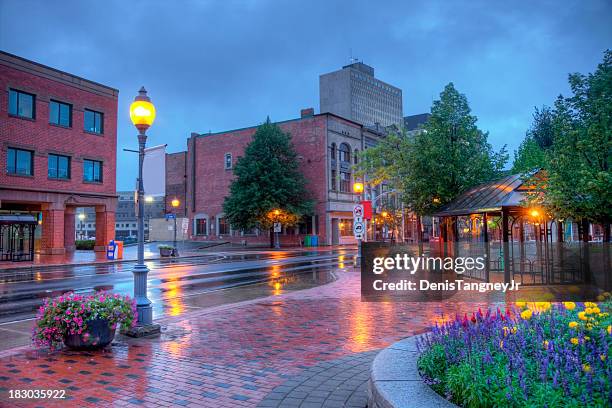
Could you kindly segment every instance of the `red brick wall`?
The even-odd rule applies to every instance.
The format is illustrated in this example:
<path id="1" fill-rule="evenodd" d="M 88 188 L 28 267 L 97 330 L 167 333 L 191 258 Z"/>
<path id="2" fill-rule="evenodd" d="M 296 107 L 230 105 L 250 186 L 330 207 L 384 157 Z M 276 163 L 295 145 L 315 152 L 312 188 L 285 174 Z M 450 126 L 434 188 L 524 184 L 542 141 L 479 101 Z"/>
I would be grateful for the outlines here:
<path id="1" fill-rule="evenodd" d="M 177 214 L 186 215 L 186 158 L 187 152 L 177 152 L 179 153 L 166 154 L 165 167 L 166 165 L 166 202 L 165 204 L 167 212 L 173 210 L 171 203 L 174 198 L 179 199 L 180 203 L 179 207 L 175 210 Z"/>
<path id="2" fill-rule="evenodd" d="M 7 187 L 15 186 L 39 190 L 115 194 L 116 190 L 116 149 L 117 97 L 97 94 L 57 81 L 0 64 L 0 186 Z M 34 177 L 11 176 L 6 174 L 7 147 L 17 147 L 35 151 L 34 158 Z M 8 101 L 9 87 L 36 95 L 36 116 L 35 121 L 8 116 Z M 71 179 L 67 181 L 52 180 L 47 177 L 48 166 L 47 157 L 48 152 L 71 156 Z M 49 124 L 49 98 L 72 104 L 72 128 L 65 128 Z M 83 108 L 92 109 L 104 113 L 103 135 L 87 133 L 83 130 Z M 103 162 L 103 183 L 83 183 L 83 158 L 99 160 Z"/>
<path id="3" fill-rule="evenodd" d="M 226 153 L 231 153 L 234 166 L 238 157 L 242 156 L 245 148 L 251 141 L 252 136 L 258 128 L 250 128 L 192 138 L 189 143 L 188 162 L 188 174 L 189 184 L 187 196 L 190 220 L 196 213 L 203 213 L 211 217 L 216 216 L 223 211 L 222 206 L 225 197 L 228 193 L 233 174 L 232 170 L 226 170 L 224 166 L 224 158 Z M 322 240 L 325 232 L 326 190 L 327 186 L 326 165 L 326 127 L 327 116 L 323 115 L 278 123 L 281 129 L 291 134 L 293 143 L 299 156 L 301 170 L 308 182 L 307 187 L 315 203 L 315 213 L 319 215 L 319 224 L 316 229 Z M 196 153 L 195 180 L 195 206 L 192 205 L 191 191 L 191 159 L 193 152 L 192 144 L 194 140 Z M 166 177 L 175 178 L 179 176 L 172 175 Z"/>

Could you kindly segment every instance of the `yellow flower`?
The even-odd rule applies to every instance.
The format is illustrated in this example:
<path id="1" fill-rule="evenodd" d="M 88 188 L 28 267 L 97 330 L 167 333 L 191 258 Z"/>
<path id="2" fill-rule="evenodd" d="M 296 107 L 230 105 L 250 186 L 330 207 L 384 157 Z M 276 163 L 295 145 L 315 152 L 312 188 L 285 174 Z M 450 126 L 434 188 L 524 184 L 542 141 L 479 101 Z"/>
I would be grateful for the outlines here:
<path id="1" fill-rule="evenodd" d="M 535 308 L 544 311 L 550 310 L 551 304 L 550 302 L 535 302 Z"/>
<path id="2" fill-rule="evenodd" d="M 593 309 L 589 307 L 587 307 L 586 309 L 585 307 L 584 313 L 588 315 L 588 314 L 592 314 L 593 313 Z"/>
<path id="3" fill-rule="evenodd" d="M 607 327 L 607 331 L 609 335 L 612 335 L 612 325 L 610 325 Z"/>
<path id="4" fill-rule="evenodd" d="M 585 326 L 586 330 L 587 330 L 591 331 L 593 328 L 593 324 L 589 323 L 588 322 Z"/>
<path id="5" fill-rule="evenodd" d="M 584 311 L 578 313 L 578 318 L 581 320 L 586 321 L 587 319 L 586 315 Z"/>
<path id="6" fill-rule="evenodd" d="M 529 320 L 532 316 L 533 312 L 530 310 L 528 309 L 521 312 L 521 317 L 525 320 Z"/>
<path id="7" fill-rule="evenodd" d="M 511 332 L 513 334 L 515 334 L 517 331 L 517 327 L 512 327 Z"/>
<path id="8" fill-rule="evenodd" d="M 507 336 L 510 330 L 509 329 L 507 326 L 504 326 L 503 329 L 503 333 L 504 337 L 508 337 Z"/>
<path id="9" fill-rule="evenodd" d="M 598 306 L 591 308 L 593 314 L 598 314 L 602 311 L 597 307 Z"/>
<path id="10" fill-rule="evenodd" d="M 574 321 L 570 321 L 568 325 L 570 329 L 571 327 L 572 329 L 577 327 L 578 325 L 578 323 Z"/>
<path id="11" fill-rule="evenodd" d="M 526 302 L 522 301 L 519 301 L 515 302 L 515 305 L 520 308 L 524 308 L 526 306 Z"/>
<path id="12" fill-rule="evenodd" d="M 500 349 L 503 349 L 504 345 L 504 341 L 502 339 L 499 344 Z"/>
<path id="13" fill-rule="evenodd" d="M 606 359 L 606 355 L 602 354 L 601 356 L 600 354 L 600 359 L 601 361 L 605 361 Z"/>
<path id="14" fill-rule="evenodd" d="M 597 307 L 597 304 L 592 302 L 585 302 L 584 304 L 586 308 L 588 308 Z"/>
<path id="15" fill-rule="evenodd" d="M 587 373 L 591 371 L 591 369 L 590 365 L 585 363 L 582 367 L 583 367 L 583 371 Z"/>
<path id="16" fill-rule="evenodd" d="M 579 343 L 579 339 L 575 337 L 574 337 L 570 339 L 570 342 L 574 345 L 580 344 Z"/>
<path id="17" fill-rule="evenodd" d="M 568 310 L 574 310 L 576 306 L 577 305 L 573 302 L 564 302 L 565 309 Z"/>
<path id="18" fill-rule="evenodd" d="M 548 340 L 544 340 L 543 343 L 543 347 L 544 349 L 548 349 L 549 342 Z"/>
<path id="19" fill-rule="evenodd" d="M 585 336 L 584 339 L 585 341 L 589 341 L 590 339 L 590 337 L 589 336 Z"/>

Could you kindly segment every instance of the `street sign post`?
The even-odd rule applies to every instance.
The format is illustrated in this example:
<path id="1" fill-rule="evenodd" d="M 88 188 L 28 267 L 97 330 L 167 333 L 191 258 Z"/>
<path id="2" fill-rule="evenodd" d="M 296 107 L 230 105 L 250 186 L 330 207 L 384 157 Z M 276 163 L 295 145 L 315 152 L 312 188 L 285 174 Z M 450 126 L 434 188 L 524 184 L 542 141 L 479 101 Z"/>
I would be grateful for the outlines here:
<path id="1" fill-rule="evenodd" d="M 365 226 L 364 222 L 360 220 L 360 221 L 355 220 L 353 224 L 353 229 L 354 235 L 356 239 L 361 240 L 365 231 Z"/>
<path id="2" fill-rule="evenodd" d="M 275 222 L 274 225 L 274 231 L 275 233 L 279 233 L 282 232 L 282 226 L 280 222 Z"/>
<path id="3" fill-rule="evenodd" d="M 353 208 L 353 217 L 354 219 L 358 218 L 362 219 L 364 215 L 364 208 L 362 204 L 355 204 Z"/>

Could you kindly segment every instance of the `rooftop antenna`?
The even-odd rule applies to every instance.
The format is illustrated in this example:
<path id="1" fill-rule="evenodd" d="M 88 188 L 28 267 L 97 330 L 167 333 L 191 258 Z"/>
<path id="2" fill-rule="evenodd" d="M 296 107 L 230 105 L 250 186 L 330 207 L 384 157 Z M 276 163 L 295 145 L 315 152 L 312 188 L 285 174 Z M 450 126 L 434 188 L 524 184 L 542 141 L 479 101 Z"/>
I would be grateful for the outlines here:
<path id="1" fill-rule="evenodd" d="M 358 58 L 354 57 L 353 56 L 352 52 L 352 48 L 350 48 L 350 62 L 351 64 L 355 63 L 359 61 Z"/>

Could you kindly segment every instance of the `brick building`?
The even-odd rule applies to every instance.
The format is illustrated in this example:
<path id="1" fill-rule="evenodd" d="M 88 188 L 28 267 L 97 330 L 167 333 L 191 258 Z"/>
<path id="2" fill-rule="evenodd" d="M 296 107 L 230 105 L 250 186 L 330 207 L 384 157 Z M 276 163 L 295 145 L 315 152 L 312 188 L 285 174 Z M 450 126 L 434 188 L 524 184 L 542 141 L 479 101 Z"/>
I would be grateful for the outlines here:
<path id="1" fill-rule="evenodd" d="M 96 250 L 103 250 L 108 240 L 113 238 L 115 229 L 116 187 L 117 90 L 4 52 L 0 52 L 0 184 L 0 217 L 19 215 L 35 217 L 38 225 L 35 232 L 36 248 L 43 254 L 61 254 L 74 248 L 75 232 L 75 211 L 78 206 L 95 208 L 96 238 Z M 3 241 L 2 252 L 11 245 Z"/>
<path id="2" fill-rule="evenodd" d="M 290 133 L 300 161 L 300 167 L 308 182 L 307 187 L 315 202 L 314 215 L 303 220 L 299 227 L 284 229 L 280 241 L 285 244 L 298 244 L 305 234 L 319 235 L 319 244 L 338 244 L 355 242 L 352 230 L 352 208 L 357 198 L 351 189 L 355 178 L 351 167 L 356 161 L 358 152 L 376 144 L 382 135 L 354 121 L 348 120 L 331 113 L 315 114 L 313 109 L 303 109 L 299 118 L 276 123 L 282 130 Z M 168 202 L 176 197 L 186 206 L 181 208 L 189 219 L 189 235 L 190 239 L 241 241 L 265 243 L 269 241 L 268 231 L 235 231 L 225 220 L 222 206 L 233 176 L 233 167 L 258 128 L 254 126 L 246 128 L 217 133 L 201 134 L 193 133 L 187 142 L 187 151 L 168 155 L 166 161 L 166 189 Z M 368 190 L 365 197 L 378 193 Z"/>

